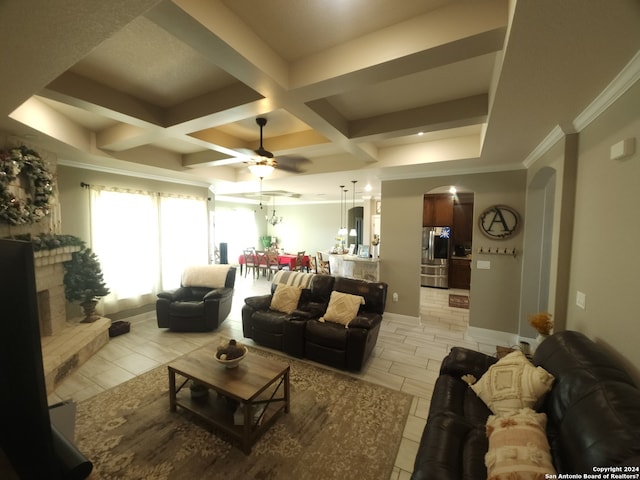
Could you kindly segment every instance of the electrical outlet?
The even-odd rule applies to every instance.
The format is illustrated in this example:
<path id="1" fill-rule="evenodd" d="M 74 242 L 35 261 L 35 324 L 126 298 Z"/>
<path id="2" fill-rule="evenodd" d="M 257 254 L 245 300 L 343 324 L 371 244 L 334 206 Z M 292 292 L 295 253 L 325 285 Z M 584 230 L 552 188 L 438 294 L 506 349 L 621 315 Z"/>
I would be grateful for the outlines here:
<path id="1" fill-rule="evenodd" d="M 576 304 L 579 308 L 584 309 L 586 309 L 586 294 L 582 292 L 578 291 L 577 290 L 576 299 Z"/>
<path id="2" fill-rule="evenodd" d="M 393 300 L 393 302 L 398 302 L 398 293 L 396 292 L 394 292 L 392 296 Z"/>

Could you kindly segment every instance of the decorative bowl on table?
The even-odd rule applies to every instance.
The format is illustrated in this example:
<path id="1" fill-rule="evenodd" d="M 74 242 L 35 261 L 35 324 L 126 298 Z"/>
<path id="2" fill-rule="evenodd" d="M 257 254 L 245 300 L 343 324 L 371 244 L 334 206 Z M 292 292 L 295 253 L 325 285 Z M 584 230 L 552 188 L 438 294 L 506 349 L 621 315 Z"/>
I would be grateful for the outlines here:
<path id="1" fill-rule="evenodd" d="M 216 361 L 228 368 L 236 368 L 239 364 L 246 356 L 248 354 L 248 350 L 246 346 L 231 339 L 228 344 L 224 344 L 218 347 L 215 357 Z"/>

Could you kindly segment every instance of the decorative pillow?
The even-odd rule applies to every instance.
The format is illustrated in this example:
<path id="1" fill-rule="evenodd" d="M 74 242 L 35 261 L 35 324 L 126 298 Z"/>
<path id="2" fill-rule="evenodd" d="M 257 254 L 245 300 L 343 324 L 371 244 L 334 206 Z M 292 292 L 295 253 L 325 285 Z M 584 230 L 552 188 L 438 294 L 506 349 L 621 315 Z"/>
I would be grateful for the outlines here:
<path id="1" fill-rule="evenodd" d="M 533 480 L 548 478 L 555 478 L 556 472 L 552 464 L 549 445 L 545 432 L 547 418 L 545 413 L 537 413 L 527 407 L 505 415 L 493 415 L 488 418 L 486 426 L 489 448 L 485 456 L 488 480 L 510 480 L 514 479 Z"/>
<path id="2" fill-rule="evenodd" d="M 331 294 L 329 304 L 325 313 L 319 320 L 321 322 L 330 322 L 342 324 L 347 328 L 349 324 L 357 315 L 360 305 L 365 304 L 365 299 L 361 296 L 353 295 L 335 291 L 332 291 Z"/>
<path id="3" fill-rule="evenodd" d="M 181 285 L 185 287 L 197 287 L 220 288 L 225 287 L 226 278 L 229 269 L 229 265 L 199 265 L 195 266 L 189 266 L 185 268 L 182 276 Z"/>
<path id="4" fill-rule="evenodd" d="M 301 287 L 279 284 L 278 283 L 271 301 L 270 308 L 274 310 L 289 314 L 293 312 L 297 307 L 302 291 Z"/>
<path id="5" fill-rule="evenodd" d="M 475 392 L 491 410 L 494 414 L 509 413 L 525 407 L 533 408 L 536 404 L 551 388 L 554 377 L 541 367 L 534 367 L 521 351 L 517 350 L 505 356 L 489 368 L 481 378 L 471 387 Z"/>

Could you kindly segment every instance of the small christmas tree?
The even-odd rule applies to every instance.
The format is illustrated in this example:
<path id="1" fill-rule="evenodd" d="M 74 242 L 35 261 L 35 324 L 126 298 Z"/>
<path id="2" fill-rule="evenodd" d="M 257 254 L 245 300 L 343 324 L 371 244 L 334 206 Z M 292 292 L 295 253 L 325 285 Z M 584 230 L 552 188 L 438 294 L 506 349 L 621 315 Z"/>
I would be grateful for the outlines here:
<path id="1" fill-rule="evenodd" d="M 80 301 L 81 303 L 96 302 L 100 297 L 108 295 L 110 291 L 106 286 L 98 257 L 91 249 L 86 248 L 72 254 L 72 259 L 64 264 L 65 273 L 64 277 L 65 293 L 66 299 L 71 302 L 76 301 Z"/>

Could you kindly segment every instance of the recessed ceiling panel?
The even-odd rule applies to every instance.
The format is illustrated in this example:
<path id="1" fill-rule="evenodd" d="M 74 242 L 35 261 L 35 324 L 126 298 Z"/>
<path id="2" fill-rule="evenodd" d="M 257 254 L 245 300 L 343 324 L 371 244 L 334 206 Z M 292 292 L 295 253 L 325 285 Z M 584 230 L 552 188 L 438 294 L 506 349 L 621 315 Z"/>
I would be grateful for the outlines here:
<path id="1" fill-rule="evenodd" d="M 492 53 L 406 76 L 383 82 L 328 98 L 329 102 L 348 120 L 356 120 L 387 113 L 401 111 L 420 106 L 426 106 L 459 98 L 463 98 L 489 92 L 496 54 Z"/>
<path id="2" fill-rule="evenodd" d="M 183 43 L 144 17 L 140 17 L 99 46 L 88 56 L 69 70 L 73 72 L 160 107 L 169 107 L 203 94 L 235 83 L 236 79 L 214 65 Z"/>
<path id="3" fill-rule="evenodd" d="M 98 132 L 104 129 L 115 125 L 119 122 L 97 114 L 93 112 L 42 97 L 37 96 L 38 99 L 59 113 L 60 113 L 75 123 L 94 132 Z"/>
<path id="4" fill-rule="evenodd" d="M 260 38 L 283 58 L 288 61 L 294 61 L 303 57 L 326 49 L 420 15 L 454 2 L 450 0 L 299 0 L 272 0 L 266 1 L 244 0 L 222 0 L 224 4 L 255 32 Z"/>
<path id="5" fill-rule="evenodd" d="M 224 133 L 248 142 L 259 141 L 260 133 L 260 129 L 256 122 L 256 117 L 263 117 L 267 119 L 267 123 L 263 129 L 263 139 L 310 130 L 309 126 L 284 110 L 278 110 L 258 115 L 235 122 L 217 127 L 215 128 Z"/>

